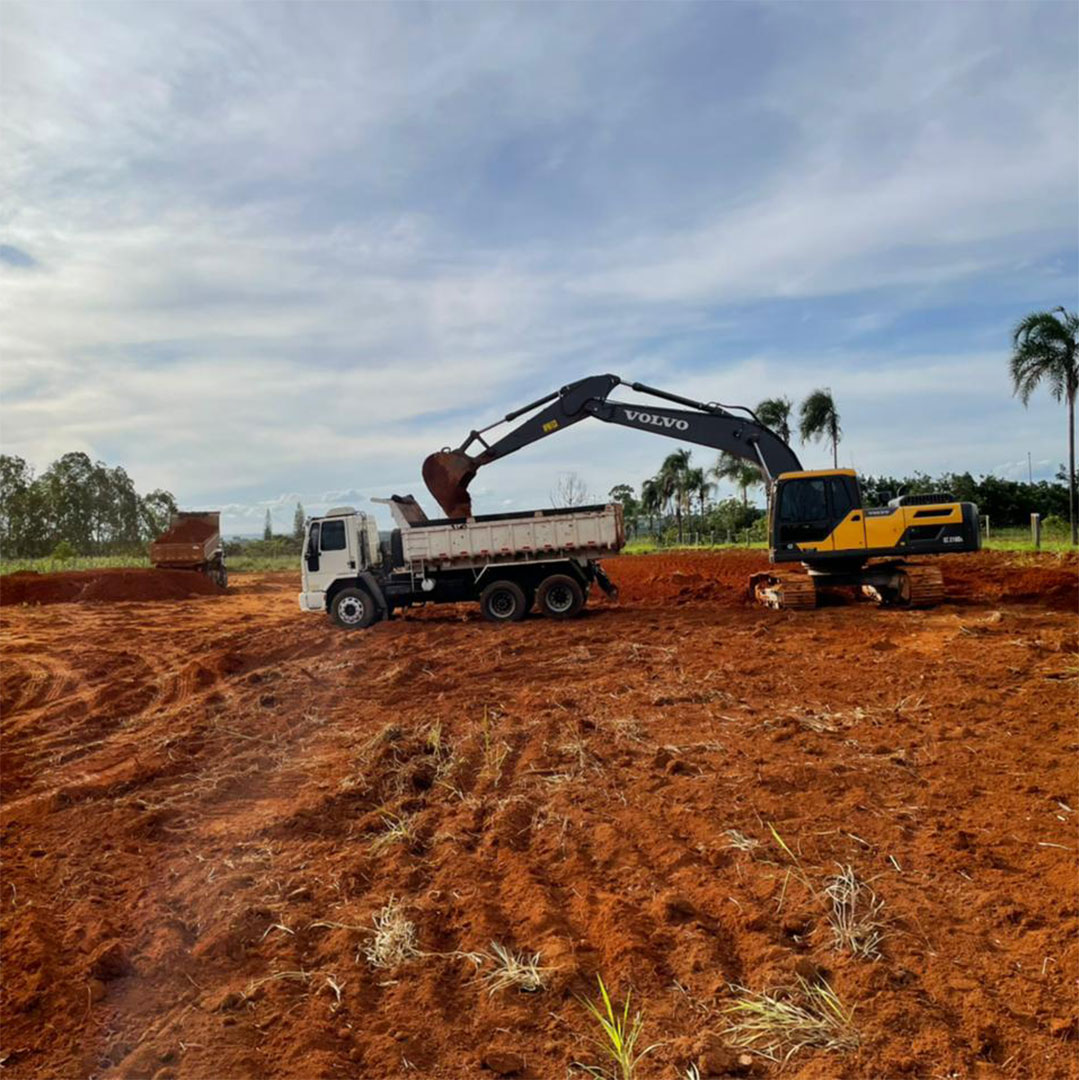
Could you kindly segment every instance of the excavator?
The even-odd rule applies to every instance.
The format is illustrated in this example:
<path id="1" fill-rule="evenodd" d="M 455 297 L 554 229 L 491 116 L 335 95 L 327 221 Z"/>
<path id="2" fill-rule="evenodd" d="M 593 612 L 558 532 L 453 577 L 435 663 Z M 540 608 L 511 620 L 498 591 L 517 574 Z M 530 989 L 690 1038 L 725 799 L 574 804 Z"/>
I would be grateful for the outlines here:
<path id="1" fill-rule="evenodd" d="M 698 401 L 610 374 L 585 377 L 513 411 L 484 428 L 471 431 L 459 448 L 444 448 L 426 457 L 422 471 L 427 487 L 450 520 L 472 517 L 468 487 L 479 468 L 588 418 L 658 434 L 732 454 L 759 467 L 767 486 L 770 570 L 753 575 L 748 588 L 756 600 L 772 608 L 815 608 L 822 587 L 853 587 L 877 603 L 927 608 L 943 599 L 943 581 L 938 565 L 907 562 L 908 556 L 976 551 L 981 546 L 977 506 L 942 494 L 906 495 L 890 499 L 886 506 L 865 508 L 855 471 L 848 469 L 805 470 L 791 447 L 746 407 Z M 618 386 L 682 407 L 644 406 L 609 399 Z M 484 438 L 492 429 L 527 415 L 532 415 L 497 439 Z M 784 571 L 776 565 L 801 563 L 803 572 Z M 478 442 L 479 452 L 469 452 Z"/>

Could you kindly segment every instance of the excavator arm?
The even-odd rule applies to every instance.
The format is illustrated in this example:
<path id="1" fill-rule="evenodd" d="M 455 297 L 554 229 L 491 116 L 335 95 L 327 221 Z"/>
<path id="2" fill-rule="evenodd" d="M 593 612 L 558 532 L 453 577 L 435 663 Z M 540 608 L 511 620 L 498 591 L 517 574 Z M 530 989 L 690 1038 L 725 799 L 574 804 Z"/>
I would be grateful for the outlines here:
<path id="1" fill-rule="evenodd" d="M 700 402 L 635 382 L 626 382 L 613 374 L 589 376 L 509 413 L 484 429 L 473 430 L 459 447 L 430 454 L 423 464 L 423 478 L 429 490 L 449 518 L 471 516 L 471 502 L 467 488 L 479 468 L 589 417 L 731 453 L 760 468 L 769 483 L 781 473 L 802 470 L 795 452 L 777 435 L 758 421 L 750 409 Z M 610 393 L 619 385 L 685 407 L 680 409 L 638 405 L 609 400 Z M 483 438 L 492 428 L 533 413 L 520 424 L 493 442 Z M 478 442 L 481 448 L 477 454 L 468 452 Z M 746 415 L 736 415 L 731 408 Z"/>

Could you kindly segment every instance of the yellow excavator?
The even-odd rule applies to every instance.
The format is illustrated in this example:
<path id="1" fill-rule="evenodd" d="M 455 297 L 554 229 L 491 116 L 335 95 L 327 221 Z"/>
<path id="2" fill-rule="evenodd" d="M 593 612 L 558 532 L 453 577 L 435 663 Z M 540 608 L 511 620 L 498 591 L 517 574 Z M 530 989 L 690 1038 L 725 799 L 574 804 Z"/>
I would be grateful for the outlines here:
<path id="1" fill-rule="evenodd" d="M 479 468 L 589 417 L 728 452 L 760 468 L 768 491 L 768 530 L 771 570 L 752 576 L 749 589 L 758 601 L 775 608 L 815 608 L 820 587 L 854 587 L 878 603 L 930 608 L 943 598 L 943 581 L 938 565 L 907 562 L 909 556 L 976 551 L 980 546 L 977 505 L 941 495 L 908 495 L 889 500 L 885 507 L 864 508 L 856 474 L 850 469 L 804 470 L 792 448 L 746 408 L 698 401 L 606 373 L 581 379 L 509 413 L 483 429 L 471 431 L 461 446 L 430 454 L 423 464 L 423 479 L 450 520 L 472 517 L 468 486 Z M 681 406 L 676 409 L 655 405 L 642 406 L 609 399 L 618 385 Z M 527 419 L 492 442 L 484 437 L 491 429 L 528 415 Z M 805 572 L 785 572 L 774 567 L 787 563 L 800 563 Z M 468 452 L 477 442 L 481 448 L 476 454 Z"/>

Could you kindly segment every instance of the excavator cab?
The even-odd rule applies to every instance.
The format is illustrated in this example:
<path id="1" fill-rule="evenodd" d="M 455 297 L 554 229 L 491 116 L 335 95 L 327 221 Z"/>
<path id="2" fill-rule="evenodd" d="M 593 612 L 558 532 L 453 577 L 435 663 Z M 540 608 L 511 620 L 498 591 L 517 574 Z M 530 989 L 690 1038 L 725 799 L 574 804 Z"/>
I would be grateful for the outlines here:
<path id="1" fill-rule="evenodd" d="M 891 499 L 886 506 L 865 508 L 855 471 L 841 469 L 783 473 L 776 479 L 769 507 L 769 533 L 772 562 L 801 562 L 821 568 L 860 564 L 873 557 L 976 551 L 980 546 L 977 506 L 961 502 L 946 494 L 907 495 Z"/>
<path id="2" fill-rule="evenodd" d="M 855 473 L 851 470 L 827 470 L 783 474 L 777 479 L 770 507 L 770 544 L 775 562 L 804 561 L 808 552 L 825 553 L 863 554 L 867 545 L 861 494 Z"/>

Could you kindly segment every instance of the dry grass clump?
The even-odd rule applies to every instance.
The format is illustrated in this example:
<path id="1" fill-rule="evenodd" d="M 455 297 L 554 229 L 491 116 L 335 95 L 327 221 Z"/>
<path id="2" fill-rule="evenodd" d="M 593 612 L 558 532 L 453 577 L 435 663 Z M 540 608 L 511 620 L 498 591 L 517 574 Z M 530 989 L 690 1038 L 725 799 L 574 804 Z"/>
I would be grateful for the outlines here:
<path id="1" fill-rule="evenodd" d="M 546 989 L 549 970 L 540 965 L 541 954 L 515 954 L 497 942 L 491 942 L 492 953 L 483 954 L 483 959 L 490 961 L 495 967 L 483 976 L 488 985 L 489 993 L 493 994 L 502 989 L 515 988 L 522 992 L 532 993 Z"/>
<path id="2" fill-rule="evenodd" d="M 761 842 L 735 829 L 729 829 L 724 831 L 728 839 L 727 847 L 733 848 L 745 852 L 750 852 L 759 847 Z"/>
<path id="3" fill-rule="evenodd" d="M 853 1010 L 845 1007 L 829 984 L 823 980 L 811 983 L 800 977 L 794 989 L 756 993 L 736 987 L 741 996 L 726 1010 L 733 1018 L 727 1030 L 733 1044 L 774 1062 L 785 1062 L 802 1049 L 811 1048 L 837 1052 L 855 1049 L 859 1044 L 859 1036 L 853 1024 Z"/>
<path id="4" fill-rule="evenodd" d="M 407 817 L 390 814 L 383 814 L 383 822 L 386 827 L 385 831 L 377 835 L 370 843 L 370 848 L 373 853 L 399 842 L 410 844 L 415 840 L 415 835 L 411 821 Z"/>
<path id="5" fill-rule="evenodd" d="M 857 957 L 870 960 L 879 958 L 881 943 L 885 935 L 881 914 L 884 906 L 867 882 L 859 878 L 850 865 L 840 867 L 839 873 L 827 879 L 824 893 L 831 900 L 832 909 L 828 920 L 832 931 L 834 947 L 838 950 L 845 950 Z"/>
<path id="6" fill-rule="evenodd" d="M 415 924 L 408 919 L 400 902 L 391 897 L 385 906 L 373 916 L 373 929 L 367 932 L 372 936 L 370 941 L 363 949 L 363 953 L 372 968 L 392 968 L 421 955 L 417 945 Z"/>

